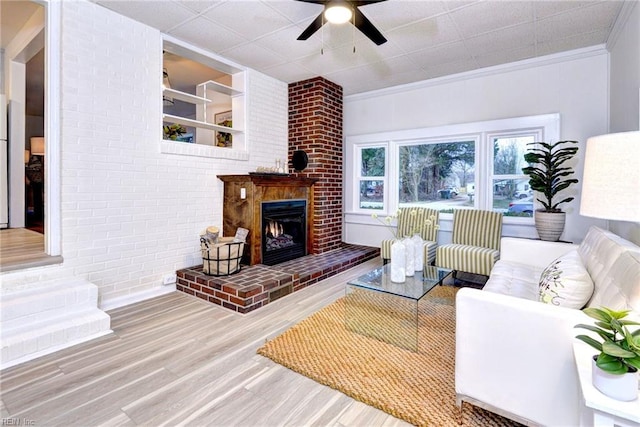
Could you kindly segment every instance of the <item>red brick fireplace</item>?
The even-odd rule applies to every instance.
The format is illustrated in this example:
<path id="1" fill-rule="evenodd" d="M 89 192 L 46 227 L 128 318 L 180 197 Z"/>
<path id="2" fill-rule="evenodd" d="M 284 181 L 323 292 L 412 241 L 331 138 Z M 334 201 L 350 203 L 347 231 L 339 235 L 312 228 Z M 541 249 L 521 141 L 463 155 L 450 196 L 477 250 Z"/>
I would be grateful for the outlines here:
<path id="1" fill-rule="evenodd" d="M 250 230 L 247 266 L 235 275 L 219 277 L 205 276 L 200 265 L 178 271 L 177 290 L 241 313 L 248 313 L 288 294 L 346 270 L 358 264 L 379 256 L 379 248 L 342 244 L 343 207 L 342 203 L 343 151 L 343 92 L 341 87 L 321 77 L 289 84 L 289 162 L 290 177 L 276 177 L 241 175 L 218 176 L 225 182 L 224 235 L 233 235 L 241 223 Z M 263 200 L 305 200 L 308 207 L 306 225 L 308 232 L 307 255 L 272 266 L 262 264 L 261 249 L 257 243 L 263 228 L 254 215 Z M 294 171 L 291 159 L 295 150 L 303 150 L 308 156 L 308 166 L 302 171 Z M 236 219 L 230 220 L 226 213 L 234 211 Z"/>
<path id="2" fill-rule="evenodd" d="M 295 150 L 302 150 L 307 153 L 309 160 L 307 168 L 295 175 L 318 179 L 314 186 L 313 239 L 312 253 L 317 254 L 341 247 L 343 212 L 342 198 L 343 156 L 343 88 L 321 77 L 311 79 L 289 84 L 289 160 Z M 290 172 L 294 168 L 290 163 Z"/>

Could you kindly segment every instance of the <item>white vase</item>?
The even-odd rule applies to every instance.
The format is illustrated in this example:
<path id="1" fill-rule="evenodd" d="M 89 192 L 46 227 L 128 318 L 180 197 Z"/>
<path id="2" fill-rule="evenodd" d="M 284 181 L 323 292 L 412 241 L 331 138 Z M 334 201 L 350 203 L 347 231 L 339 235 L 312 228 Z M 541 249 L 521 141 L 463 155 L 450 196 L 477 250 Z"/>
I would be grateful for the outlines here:
<path id="1" fill-rule="evenodd" d="M 626 373 L 627 374 L 617 375 L 606 372 L 596 366 L 595 355 L 592 361 L 592 383 L 598 390 L 607 396 L 620 401 L 630 401 L 635 400 L 638 396 L 638 385 L 639 378 L 638 371 Z"/>
<path id="2" fill-rule="evenodd" d="M 415 272 L 414 263 L 414 245 L 413 240 L 409 237 L 405 237 L 402 241 L 406 249 L 405 266 L 405 272 L 406 276 L 414 276 Z"/>
<path id="3" fill-rule="evenodd" d="M 422 271 L 424 266 L 423 242 L 423 240 L 420 235 L 416 233 L 412 238 L 414 249 L 414 271 Z"/>
<path id="4" fill-rule="evenodd" d="M 405 282 L 406 253 L 406 249 L 404 245 L 400 240 L 395 240 L 391 247 L 390 276 L 391 282 L 401 283 Z"/>

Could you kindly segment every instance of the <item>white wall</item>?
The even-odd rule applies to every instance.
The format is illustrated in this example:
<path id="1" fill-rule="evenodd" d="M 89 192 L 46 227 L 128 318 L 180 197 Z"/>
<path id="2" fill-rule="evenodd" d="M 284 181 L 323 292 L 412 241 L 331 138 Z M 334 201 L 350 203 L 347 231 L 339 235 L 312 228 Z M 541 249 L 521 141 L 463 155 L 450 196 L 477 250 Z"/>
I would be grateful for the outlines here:
<path id="1" fill-rule="evenodd" d="M 610 132 L 619 132 L 640 130 L 640 5 L 636 2 L 631 2 L 624 7 L 630 7 L 630 10 L 624 9 L 626 20 L 610 46 L 611 53 L 610 68 L 611 66 L 610 95 Z M 609 226 L 612 231 L 639 245 L 640 245 L 640 223 L 635 223 L 616 221 L 611 221 Z M 639 148 L 635 155 L 640 155 L 640 146 Z"/>
<path id="2" fill-rule="evenodd" d="M 62 2 L 61 92 L 62 100 L 60 131 L 61 146 L 62 264 L 2 274 L 2 291 L 7 292 L 49 278 L 83 277 L 99 286 L 101 307 L 113 307 L 166 291 L 161 285 L 163 275 L 201 263 L 198 234 L 209 225 L 222 225 L 222 183 L 215 175 L 248 173 L 260 165 L 273 165 L 276 158 L 285 158 L 287 151 L 288 89 L 286 84 L 252 70 L 247 70 L 247 102 L 246 139 L 249 153 L 248 161 L 161 153 L 161 100 L 160 96 L 162 40 L 158 31 L 86 1 Z"/>
<path id="3" fill-rule="evenodd" d="M 611 93 L 610 98 L 611 105 L 610 114 L 610 132 L 619 132 L 639 130 L 640 113 L 639 109 L 640 87 L 640 5 L 636 2 L 629 2 L 630 10 L 625 9 L 626 22 L 615 35 L 613 42 L 608 46 L 611 53 L 610 58 L 611 70 L 610 89 Z"/>
<path id="4" fill-rule="evenodd" d="M 361 134 L 436 126 L 560 112 L 561 120 L 560 138 L 578 140 L 581 144 L 575 164 L 577 178 L 581 179 L 585 142 L 589 136 L 606 133 L 608 126 L 608 54 L 603 46 L 599 46 L 546 57 L 408 85 L 346 97 L 344 107 L 344 137 Z M 563 208 L 567 213 L 567 222 L 562 239 L 580 242 L 591 223 L 604 226 L 604 222 L 578 215 L 580 186 L 574 186 L 575 200 Z M 379 241 L 388 237 L 381 228 L 347 223 L 345 227 L 345 240 L 350 243 L 364 243 L 364 239 Z M 536 236 L 532 225 L 527 227 L 506 227 L 504 234 L 520 236 Z M 443 224 L 441 240 L 447 242 L 447 224 Z M 349 153 L 352 147 L 346 146 L 344 152 Z"/>

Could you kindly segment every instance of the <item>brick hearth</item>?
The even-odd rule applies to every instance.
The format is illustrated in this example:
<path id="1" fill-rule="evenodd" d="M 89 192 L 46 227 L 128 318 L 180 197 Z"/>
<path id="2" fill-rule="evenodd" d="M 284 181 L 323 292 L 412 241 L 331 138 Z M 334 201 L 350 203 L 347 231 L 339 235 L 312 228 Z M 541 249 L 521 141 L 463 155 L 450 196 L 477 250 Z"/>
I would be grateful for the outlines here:
<path id="1" fill-rule="evenodd" d="M 309 255 L 273 266 L 259 264 L 243 267 L 239 273 L 229 276 L 209 276 L 203 273 L 202 265 L 177 271 L 177 290 L 196 296 L 204 300 L 244 314 L 259 308 L 281 297 L 304 288 L 374 258 L 379 256 L 379 248 L 343 244 L 340 248 L 320 254 Z"/>

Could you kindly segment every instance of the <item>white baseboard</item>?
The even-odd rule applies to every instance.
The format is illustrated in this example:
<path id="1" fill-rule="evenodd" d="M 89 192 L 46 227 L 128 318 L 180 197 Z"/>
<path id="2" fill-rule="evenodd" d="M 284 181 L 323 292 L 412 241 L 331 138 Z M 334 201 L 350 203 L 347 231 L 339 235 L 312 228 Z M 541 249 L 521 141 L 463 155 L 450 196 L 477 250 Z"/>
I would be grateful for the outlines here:
<path id="1" fill-rule="evenodd" d="M 176 291 L 176 284 L 161 286 L 140 292 L 119 297 L 100 302 L 100 309 L 106 311 L 143 301 L 149 299 L 171 293 Z"/>

